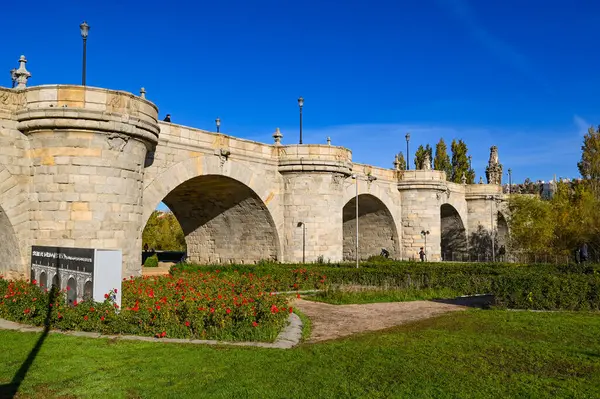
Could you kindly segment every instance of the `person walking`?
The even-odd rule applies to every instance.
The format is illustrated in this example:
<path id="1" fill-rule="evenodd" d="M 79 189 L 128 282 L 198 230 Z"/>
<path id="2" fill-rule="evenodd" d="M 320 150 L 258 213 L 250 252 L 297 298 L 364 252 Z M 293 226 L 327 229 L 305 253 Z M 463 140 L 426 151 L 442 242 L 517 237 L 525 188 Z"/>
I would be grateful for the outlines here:
<path id="1" fill-rule="evenodd" d="M 588 257 L 588 248 L 586 243 L 583 243 L 583 244 L 580 249 L 580 261 L 583 263 L 587 261 Z"/>
<path id="2" fill-rule="evenodd" d="M 421 262 L 424 262 L 425 260 L 425 255 L 426 255 L 423 247 L 420 247 L 419 255 L 420 257 Z"/>

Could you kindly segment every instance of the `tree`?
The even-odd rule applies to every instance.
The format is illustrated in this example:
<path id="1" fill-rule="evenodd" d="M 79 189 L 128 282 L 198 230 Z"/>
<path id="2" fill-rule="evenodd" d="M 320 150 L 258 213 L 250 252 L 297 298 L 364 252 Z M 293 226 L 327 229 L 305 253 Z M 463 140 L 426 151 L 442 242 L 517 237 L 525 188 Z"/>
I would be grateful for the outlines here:
<path id="1" fill-rule="evenodd" d="M 143 231 L 142 237 L 143 247 L 147 244 L 149 248 L 158 250 L 185 251 L 186 247 L 185 238 L 184 234 L 175 216 L 170 212 L 166 212 L 154 211 L 151 215 Z"/>
<path id="2" fill-rule="evenodd" d="M 418 169 L 423 169 L 426 154 L 429 154 L 429 159 L 431 162 L 432 158 L 432 149 L 428 143 L 424 148 L 422 144 L 419 146 L 415 154 L 415 160 L 414 158 L 415 168 Z"/>
<path id="3" fill-rule="evenodd" d="M 398 170 L 404 171 L 405 169 L 406 171 L 406 161 L 402 151 L 400 151 L 397 156 L 398 156 Z"/>
<path id="4" fill-rule="evenodd" d="M 452 177 L 452 165 L 450 161 L 450 158 L 447 152 L 447 147 L 442 137 L 440 140 L 436 146 L 436 152 L 434 162 L 434 169 L 437 170 L 446 172 L 446 178 L 449 179 Z"/>
<path id="5" fill-rule="evenodd" d="M 450 181 L 457 183 L 462 183 L 462 176 L 465 176 L 467 184 L 473 184 L 475 181 L 475 171 L 469 166 L 468 155 L 468 150 L 466 144 L 461 140 L 453 140 L 451 145 L 452 157 L 452 163 L 451 161 L 452 171 Z"/>
<path id="6" fill-rule="evenodd" d="M 577 165 L 581 175 L 585 179 L 590 179 L 591 181 L 592 188 L 595 194 L 599 194 L 598 180 L 600 179 L 600 127 L 599 125 L 595 131 L 593 127 L 590 127 L 584 137 L 584 141 L 581 149 L 582 151 L 581 160 Z"/>

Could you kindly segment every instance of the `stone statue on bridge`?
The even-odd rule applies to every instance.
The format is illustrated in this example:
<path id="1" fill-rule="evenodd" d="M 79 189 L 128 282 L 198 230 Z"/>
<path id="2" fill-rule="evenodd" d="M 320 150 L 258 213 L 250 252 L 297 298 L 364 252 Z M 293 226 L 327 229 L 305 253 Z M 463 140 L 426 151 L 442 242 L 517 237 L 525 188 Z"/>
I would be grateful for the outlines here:
<path id="1" fill-rule="evenodd" d="M 501 164 L 499 163 L 498 150 L 496 146 L 492 146 L 490 149 L 490 158 L 488 164 L 486 168 L 486 177 L 488 184 L 492 184 L 501 185 L 502 181 L 502 171 L 503 169 Z"/>

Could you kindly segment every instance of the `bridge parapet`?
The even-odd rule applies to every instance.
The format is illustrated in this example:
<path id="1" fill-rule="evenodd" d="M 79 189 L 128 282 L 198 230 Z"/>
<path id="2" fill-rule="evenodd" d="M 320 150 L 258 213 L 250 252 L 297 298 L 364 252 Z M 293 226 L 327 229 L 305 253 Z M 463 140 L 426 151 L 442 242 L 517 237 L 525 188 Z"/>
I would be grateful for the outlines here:
<path id="1" fill-rule="evenodd" d="M 434 170 L 409 170 L 407 171 L 403 171 L 399 174 L 398 189 L 402 191 L 405 190 L 426 189 L 433 190 L 446 191 L 448 187 L 447 184 L 445 172 Z"/>
<path id="2" fill-rule="evenodd" d="M 341 147 L 326 145 L 292 145 L 276 147 L 278 152 L 279 160 L 279 170 L 281 173 L 302 172 L 319 172 L 340 173 L 347 176 L 351 174 L 352 168 L 351 151 L 345 148 Z"/>
<path id="3" fill-rule="evenodd" d="M 499 197 L 498 199 L 503 199 L 504 195 L 502 192 L 502 188 L 500 185 L 488 184 L 471 184 L 466 186 L 465 195 L 465 199 L 467 200 L 486 199 L 490 196 Z"/>
<path id="4" fill-rule="evenodd" d="M 29 132 L 50 129 L 92 130 L 97 132 L 116 133 L 138 138 L 154 145 L 158 142 L 157 107 L 148 101 L 127 92 L 110 90 L 85 86 L 55 85 L 29 87 L 17 95 L 23 96 L 15 113 L 16 118 L 19 122 L 18 129 L 26 134 Z"/>

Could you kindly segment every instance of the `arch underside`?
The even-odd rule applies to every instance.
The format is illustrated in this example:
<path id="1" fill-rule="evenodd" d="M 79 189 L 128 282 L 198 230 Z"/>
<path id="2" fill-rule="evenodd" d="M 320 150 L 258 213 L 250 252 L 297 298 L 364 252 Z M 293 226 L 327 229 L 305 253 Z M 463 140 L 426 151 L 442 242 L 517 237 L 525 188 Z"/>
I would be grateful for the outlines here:
<path id="1" fill-rule="evenodd" d="M 186 238 L 188 260 L 193 262 L 204 263 L 254 263 L 261 260 L 277 260 L 279 256 L 278 236 L 274 222 L 264 202 L 247 186 L 231 178 L 217 175 L 206 175 L 191 179 L 179 185 L 166 196 L 163 201 L 171 210 L 179 222 Z"/>
<path id="2" fill-rule="evenodd" d="M 0 262 L 0 275 L 5 275 L 21 263 L 19 248 L 16 234 L 8 217 L 2 208 L 0 208 L 0 258 L 3 262 Z"/>
<path id="3" fill-rule="evenodd" d="M 441 227 L 441 251 L 443 260 L 454 260 L 458 254 L 458 256 L 463 256 L 468 250 L 468 244 L 466 230 L 463 222 L 457 210 L 452 205 L 446 204 L 441 205 L 441 221 L 440 219 Z"/>
<path id="4" fill-rule="evenodd" d="M 397 232 L 392 215 L 383 202 L 374 196 L 369 194 L 361 194 L 358 198 L 358 233 L 359 255 L 360 259 L 365 259 L 371 256 L 380 255 L 382 249 L 386 249 L 390 253 L 390 257 L 395 258 L 399 253 L 399 241 Z M 343 260 L 352 260 L 356 259 L 356 198 L 352 198 L 343 208 Z"/>

